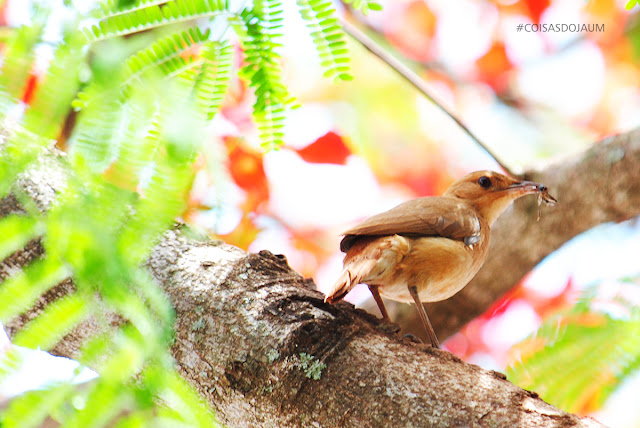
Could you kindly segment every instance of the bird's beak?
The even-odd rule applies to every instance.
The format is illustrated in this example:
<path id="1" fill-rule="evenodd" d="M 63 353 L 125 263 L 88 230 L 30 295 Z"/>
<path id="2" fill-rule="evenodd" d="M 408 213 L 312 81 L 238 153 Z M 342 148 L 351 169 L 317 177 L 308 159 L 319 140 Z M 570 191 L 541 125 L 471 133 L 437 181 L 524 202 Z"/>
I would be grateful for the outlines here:
<path id="1" fill-rule="evenodd" d="M 534 182 L 528 181 L 520 181 L 522 182 L 517 182 L 510 185 L 506 188 L 507 191 L 511 193 L 511 192 L 516 193 L 520 195 L 524 195 L 529 194 L 541 192 L 546 192 L 547 188 L 542 184 Z"/>
<path id="2" fill-rule="evenodd" d="M 525 195 L 532 194 L 539 194 L 541 199 L 547 203 L 551 205 L 555 204 L 558 201 L 548 193 L 548 189 L 544 184 L 528 181 L 520 181 L 522 182 L 517 182 L 510 185 L 505 189 L 508 193 L 516 197 L 517 198 Z"/>

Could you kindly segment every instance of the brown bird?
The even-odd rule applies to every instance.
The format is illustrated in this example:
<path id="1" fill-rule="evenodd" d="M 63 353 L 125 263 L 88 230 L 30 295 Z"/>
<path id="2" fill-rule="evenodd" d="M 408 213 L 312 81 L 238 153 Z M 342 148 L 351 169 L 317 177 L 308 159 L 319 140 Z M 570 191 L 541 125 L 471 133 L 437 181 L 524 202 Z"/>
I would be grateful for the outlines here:
<path id="1" fill-rule="evenodd" d="M 528 181 L 520 181 L 492 171 L 478 171 L 470 174 L 454 182 L 441 197 L 425 197 L 405 202 L 390 210 L 369 218 L 345 233 L 340 245 L 341 251 L 345 252 L 344 269 L 333 287 L 326 296 L 325 301 L 331 303 L 339 301 L 358 283 L 367 284 L 386 322 L 390 320 L 381 296 L 401 302 L 415 302 L 422 322 L 429 335 L 432 346 L 439 347 L 438 341 L 422 303 L 440 301 L 449 298 L 463 288 L 476 274 L 486 259 L 490 237 L 490 228 L 501 213 L 516 199 L 529 194 L 539 194 L 539 199 L 551 204 L 555 202 L 544 185 Z"/>

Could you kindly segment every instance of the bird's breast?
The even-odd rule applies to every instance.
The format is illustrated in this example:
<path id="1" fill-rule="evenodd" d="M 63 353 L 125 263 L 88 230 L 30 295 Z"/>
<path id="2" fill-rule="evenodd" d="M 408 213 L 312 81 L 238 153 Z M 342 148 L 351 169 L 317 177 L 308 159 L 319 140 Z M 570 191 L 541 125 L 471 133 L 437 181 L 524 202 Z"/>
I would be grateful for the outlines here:
<path id="1" fill-rule="evenodd" d="M 371 271 L 377 278 L 368 278 L 370 282 L 378 284 L 381 295 L 392 300 L 408 302 L 414 301 L 408 292 L 408 286 L 416 286 L 421 299 L 426 302 L 443 300 L 452 296 L 467 284 L 475 275 L 482 265 L 486 257 L 488 245 L 488 237 L 483 237 L 478 243 L 471 246 L 460 241 L 439 237 L 429 237 L 413 238 L 397 237 L 407 241 L 408 245 L 401 246 L 405 251 L 402 257 L 389 257 L 381 259 L 377 269 Z"/>

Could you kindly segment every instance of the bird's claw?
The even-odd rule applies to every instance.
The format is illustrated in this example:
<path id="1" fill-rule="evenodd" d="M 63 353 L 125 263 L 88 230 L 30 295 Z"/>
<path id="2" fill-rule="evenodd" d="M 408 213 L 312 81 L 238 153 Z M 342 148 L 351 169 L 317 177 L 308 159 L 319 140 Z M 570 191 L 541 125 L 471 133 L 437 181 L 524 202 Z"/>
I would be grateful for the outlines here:
<path id="1" fill-rule="evenodd" d="M 400 332 L 401 328 L 399 324 L 388 321 L 383 321 L 376 327 L 380 330 L 388 334 L 396 334 Z"/>
<path id="2" fill-rule="evenodd" d="M 409 333 L 407 333 L 402 336 L 402 340 L 405 341 L 413 343 L 424 344 L 424 342 L 418 337 L 413 334 Z"/>

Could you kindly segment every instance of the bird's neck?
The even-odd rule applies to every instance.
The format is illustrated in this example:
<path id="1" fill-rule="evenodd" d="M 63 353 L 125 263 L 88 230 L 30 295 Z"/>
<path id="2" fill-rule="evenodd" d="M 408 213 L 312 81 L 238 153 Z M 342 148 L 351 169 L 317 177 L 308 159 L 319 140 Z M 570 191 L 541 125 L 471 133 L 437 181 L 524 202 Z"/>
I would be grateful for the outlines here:
<path id="1" fill-rule="evenodd" d="M 487 204 L 485 203 L 471 204 L 478 214 L 487 222 L 490 227 L 494 224 L 497 219 L 509 206 L 514 201 L 510 198 L 501 198 L 501 199 L 490 201 L 492 202 Z"/>

